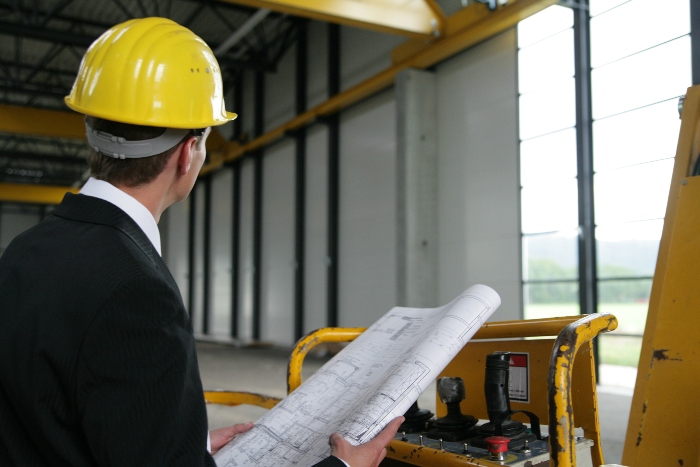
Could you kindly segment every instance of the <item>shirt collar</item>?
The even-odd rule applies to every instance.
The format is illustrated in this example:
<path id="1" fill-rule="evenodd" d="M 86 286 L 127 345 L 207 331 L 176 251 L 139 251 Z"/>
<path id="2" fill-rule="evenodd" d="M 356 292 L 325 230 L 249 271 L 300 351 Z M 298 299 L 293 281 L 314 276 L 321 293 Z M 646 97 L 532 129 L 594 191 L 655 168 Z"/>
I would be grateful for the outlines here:
<path id="1" fill-rule="evenodd" d="M 98 198 L 106 201 L 116 206 L 126 213 L 137 224 L 150 240 L 158 254 L 162 256 L 161 249 L 160 233 L 156 222 L 150 211 L 136 199 L 107 182 L 90 177 L 80 191 L 80 194 Z"/>

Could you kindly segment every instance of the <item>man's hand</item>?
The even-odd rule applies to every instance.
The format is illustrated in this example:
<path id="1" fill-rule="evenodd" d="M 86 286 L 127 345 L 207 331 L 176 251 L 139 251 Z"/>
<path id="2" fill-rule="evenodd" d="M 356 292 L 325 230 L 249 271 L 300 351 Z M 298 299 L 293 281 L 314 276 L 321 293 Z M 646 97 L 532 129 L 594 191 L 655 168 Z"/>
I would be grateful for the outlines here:
<path id="1" fill-rule="evenodd" d="M 340 458 L 352 467 L 377 467 L 386 455 L 386 447 L 394 437 L 399 427 L 404 422 L 404 417 L 398 417 L 391 422 L 372 440 L 364 444 L 357 446 L 353 446 L 338 433 L 333 433 L 328 440 L 331 447 L 331 455 Z"/>
<path id="2" fill-rule="evenodd" d="M 210 431 L 211 453 L 213 455 L 227 443 L 236 436 L 251 429 L 254 426 L 253 422 L 248 422 L 243 424 L 239 424 Z"/>

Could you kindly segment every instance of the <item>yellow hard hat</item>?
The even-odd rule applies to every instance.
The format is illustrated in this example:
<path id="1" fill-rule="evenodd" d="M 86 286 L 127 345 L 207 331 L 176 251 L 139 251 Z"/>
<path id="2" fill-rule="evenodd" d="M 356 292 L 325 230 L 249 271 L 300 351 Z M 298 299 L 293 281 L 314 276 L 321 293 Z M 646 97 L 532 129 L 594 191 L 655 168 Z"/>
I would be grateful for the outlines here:
<path id="1" fill-rule="evenodd" d="M 131 20 L 110 28 L 91 45 L 83 58 L 73 88 L 64 101 L 71 109 L 87 115 L 124 123 L 169 128 L 193 129 L 219 125 L 235 119 L 237 115 L 225 110 L 222 79 L 218 63 L 210 47 L 190 30 L 166 18 L 151 17 Z"/>

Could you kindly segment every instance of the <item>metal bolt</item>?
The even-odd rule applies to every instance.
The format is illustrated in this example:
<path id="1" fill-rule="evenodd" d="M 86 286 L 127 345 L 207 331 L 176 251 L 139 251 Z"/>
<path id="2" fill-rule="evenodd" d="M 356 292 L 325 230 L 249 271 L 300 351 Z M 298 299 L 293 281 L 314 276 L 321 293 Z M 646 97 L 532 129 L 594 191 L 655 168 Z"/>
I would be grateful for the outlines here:
<path id="1" fill-rule="evenodd" d="M 521 453 L 530 453 L 531 451 L 529 447 L 529 441 L 525 439 L 523 447 L 520 450 Z"/>

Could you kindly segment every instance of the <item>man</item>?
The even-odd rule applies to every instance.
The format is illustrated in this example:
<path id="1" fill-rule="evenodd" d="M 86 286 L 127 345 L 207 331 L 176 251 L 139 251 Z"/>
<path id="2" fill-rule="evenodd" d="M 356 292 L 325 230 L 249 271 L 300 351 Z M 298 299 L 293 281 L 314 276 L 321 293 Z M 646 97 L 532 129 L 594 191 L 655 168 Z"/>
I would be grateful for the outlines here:
<path id="1" fill-rule="evenodd" d="M 86 115 L 87 138 L 92 149 L 88 158 L 92 176 L 78 195 L 69 194 L 45 221 L 14 239 L 0 261 L 0 466 L 214 466 L 211 454 L 253 424 L 241 424 L 207 433 L 207 421 L 191 326 L 176 284 L 161 258 L 157 223 L 165 209 L 189 195 L 205 157 L 205 145 L 211 126 L 220 125 L 237 117 L 225 110 L 220 72 L 210 48 L 189 30 L 163 18 L 144 18 L 117 25 L 101 36 L 86 52 L 66 105 Z M 397 419 L 373 441 L 355 448 L 335 433 L 330 439 L 332 456 L 317 465 L 362 467 L 377 465 L 385 455 L 384 446 L 392 439 L 401 420 Z"/>

